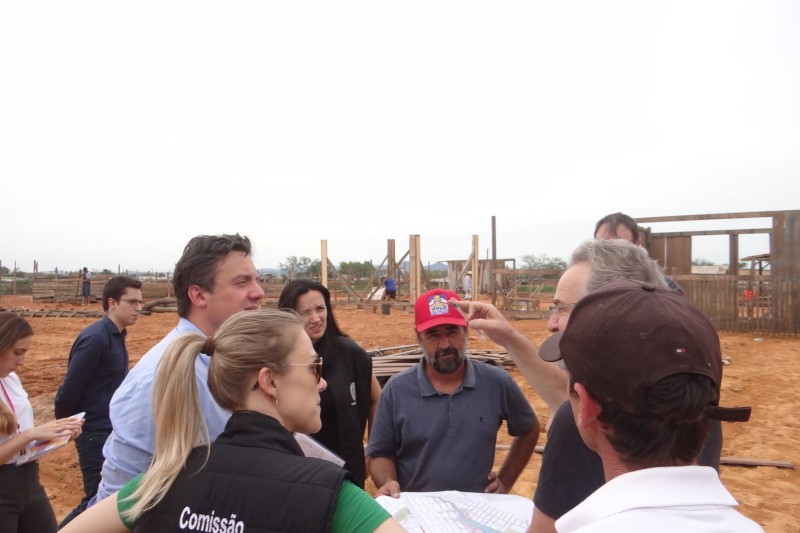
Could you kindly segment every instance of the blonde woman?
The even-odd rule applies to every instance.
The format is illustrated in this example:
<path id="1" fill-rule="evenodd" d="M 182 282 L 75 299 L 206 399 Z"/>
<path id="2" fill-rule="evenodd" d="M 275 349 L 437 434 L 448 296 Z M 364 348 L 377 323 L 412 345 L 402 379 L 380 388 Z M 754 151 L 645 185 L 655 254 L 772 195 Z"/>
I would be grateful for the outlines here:
<path id="1" fill-rule="evenodd" d="M 27 395 L 15 370 L 24 363 L 24 358 L 31 345 L 33 329 L 26 320 L 13 313 L 0 312 L 0 530 L 4 533 L 47 533 L 56 531 L 56 520 L 50 503 L 39 481 L 38 464 L 35 460 L 26 461 L 31 445 L 35 441 L 53 439 L 71 434 L 73 438 L 80 435 L 83 419 L 68 419 L 54 420 L 38 426 L 34 426 L 33 410 Z"/>
<path id="2" fill-rule="evenodd" d="M 362 531 L 391 532 L 404 530 L 370 496 L 354 484 L 352 474 L 325 460 L 304 457 L 292 433 L 314 433 L 320 429 L 320 392 L 327 386 L 321 375 L 323 360 L 315 353 L 298 314 L 268 310 L 239 312 L 224 322 L 213 338 L 192 334 L 175 339 L 161 361 L 153 391 L 156 434 L 156 449 L 150 468 L 115 494 L 90 508 L 61 531 L 88 533 L 138 531 L 154 532 L 184 530 L 193 531 Z M 194 377 L 194 365 L 198 353 L 211 354 L 208 378 L 209 390 L 219 405 L 234 412 L 224 431 L 211 446 L 197 444 L 204 441 L 203 417 L 198 406 L 198 385 Z"/>

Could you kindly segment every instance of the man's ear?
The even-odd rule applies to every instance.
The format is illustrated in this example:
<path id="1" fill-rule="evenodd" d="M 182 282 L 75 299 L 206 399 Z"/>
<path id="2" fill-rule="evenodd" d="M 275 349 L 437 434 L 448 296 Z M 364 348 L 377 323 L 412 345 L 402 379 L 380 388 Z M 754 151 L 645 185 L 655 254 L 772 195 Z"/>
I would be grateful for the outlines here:
<path id="1" fill-rule="evenodd" d="M 198 285 L 193 285 L 188 288 L 187 294 L 193 306 L 199 308 L 203 309 L 207 307 L 208 303 L 207 304 L 206 292 L 203 288 Z"/>
<path id="2" fill-rule="evenodd" d="M 578 403 L 577 407 L 574 411 L 577 427 L 584 428 L 590 425 L 597 420 L 597 418 L 602 411 L 600 404 L 594 398 L 581 383 L 577 382 L 574 385 L 574 390 L 578 397 Z"/>

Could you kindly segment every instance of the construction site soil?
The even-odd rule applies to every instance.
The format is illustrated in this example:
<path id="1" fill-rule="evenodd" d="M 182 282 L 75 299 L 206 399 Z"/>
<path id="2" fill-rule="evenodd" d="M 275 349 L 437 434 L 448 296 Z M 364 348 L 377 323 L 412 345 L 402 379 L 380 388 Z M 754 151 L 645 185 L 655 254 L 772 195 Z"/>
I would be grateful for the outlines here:
<path id="1" fill-rule="evenodd" d="M 724 424 L 723 456 L 797 463 L 800 458 L 800 396 L 797 388 L 800 381 L 800 338 L 721 333 L 722 354 L 730 363 L 724 370 L 722 400 L 725 405 L 752 405 L 752 420 L 743 424 Z M 800 502 L 800 470 L 767 466 L 736 466 L 722 465 L 721 470 L 722 481 L 740 503 L 740 510 L 772 532 L 800 532 L 800 514 L 795 506 Z M 37 422 L 52 419 L 54 395 L 65 373 L 70 346 L 80 330 L 92 322 L 95 318 L 30 317 L 35 332 L 32 347 L 19 374 L 34 406 Z M 413 315 L 398 308 L 385 315 L 370 308 L 360 309 L 351 304 L 338 304 L 335 309 L 337 320 L 344 330 L 365 348 L 388 347 L 414 343 Z M 82 497 L 81 475 L 74 446 L 69 445 L 43 458 L 40 463 L 41 478 L 59 520 L 69 512 Z M 132 365 L 174 326 L 178 319 L 174 313 L 155 313 L 142 319 L 128 329 L 128 347 Z M 540 454 L 535 454 L 511 492 L 530 498 L 534 492 L 541 459 Z M 0 307 L 10 308 L 86 310 L 86 307 L 54 304 L 33 304 L 30 297 L 4 297 L 0 301 Z M 517 320 L 513 325 L 538 344 L 548 336 L 544 320 Z M 546 407 L 516 370 L 512 369 L 512 374 L 539 416 L 544 429 L 548 415 Z M 500 346 L 470 330 L 470 349 L 500 350 Z M 505 447 L 499 445 L 496 458 L 498 467 L 505 456 Z M 499 444 L 508 444 L 511 440 L 502 429 L 497 439 Z M 546 435 L 543 429 L 538 444 L 546 444 Z M 88 309 L 102 311 L 99 304 L 91 304 Z M 374 486 L 368 483 L 368 489 L 374 493 Z"/>

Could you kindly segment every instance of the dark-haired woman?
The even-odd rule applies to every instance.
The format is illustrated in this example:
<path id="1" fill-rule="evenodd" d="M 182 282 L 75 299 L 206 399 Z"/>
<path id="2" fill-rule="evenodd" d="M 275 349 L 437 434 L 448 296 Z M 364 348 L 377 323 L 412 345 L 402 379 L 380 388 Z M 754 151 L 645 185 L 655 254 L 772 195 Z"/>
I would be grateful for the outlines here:
<path id="1" fill-rule="evenodd" d="M 372 421 L 381 390 L 380 386 L 372 371 L 372 361 L 369 355 L 340 329 L 333 315 L 329 290 L 318 282 L 308 279 L 300 279 L 289 282 L 279 297 L 278 308 L 295 310 L 303 318 L 305 330 L 314 344 L 315 351 L 325 357 L 323 376 L 329 385 L 321 395 L 322 429 L 311 436 L 345 460 L 345 468 L 354 474 L 359 485 L 363 488 L 366 477 L 366 471 L 363 441 L 365 429 Z"/>
<path id="2" fill-rule="evenodd" d="M 34 426 L 33 410 L 15 370 L 24 363 L 25 356 L 30 348 L 33 330 L 28 322 L 14 313 L 0 311 L 0 533 L 44 533 L 55 532 L 57 528 L 54 514 L 46 494 L 39 480 L 37 460 L 27 461 L 31 445 L 34 441 L 53 439 L 71 434 L 73 438 L 80 435 L 83 419 L 65 418 Z"/>

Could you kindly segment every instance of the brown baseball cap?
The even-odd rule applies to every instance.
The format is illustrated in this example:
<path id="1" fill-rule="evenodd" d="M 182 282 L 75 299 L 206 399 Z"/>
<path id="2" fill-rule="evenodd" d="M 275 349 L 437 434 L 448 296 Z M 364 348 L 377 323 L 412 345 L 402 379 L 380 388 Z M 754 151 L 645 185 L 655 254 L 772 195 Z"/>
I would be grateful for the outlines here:
<path id="1" fill-rule="evenodd" d="M 628 280 L 616 280 L 587 295 L 578 302 L 564 331 L 553 334 L 540 348 L 540 358 L 549 361 L 563 360 L 574 380 L 582 383 L 600 399 L 612 402 L 631 414 L 641 414 L 649 389 L 664 377 L 685 373 L 704 375 L 713 380 L 717 396 L 709 399 L 708 418 L 728 421 L 747 421 L 750 415 L 750 407 L 722 408 L 718 406 L 722 372 L 722 360 L 718 336 L 711 322 L 697 306 L 674 291 L 658 288 L 651 284 Z"/>

